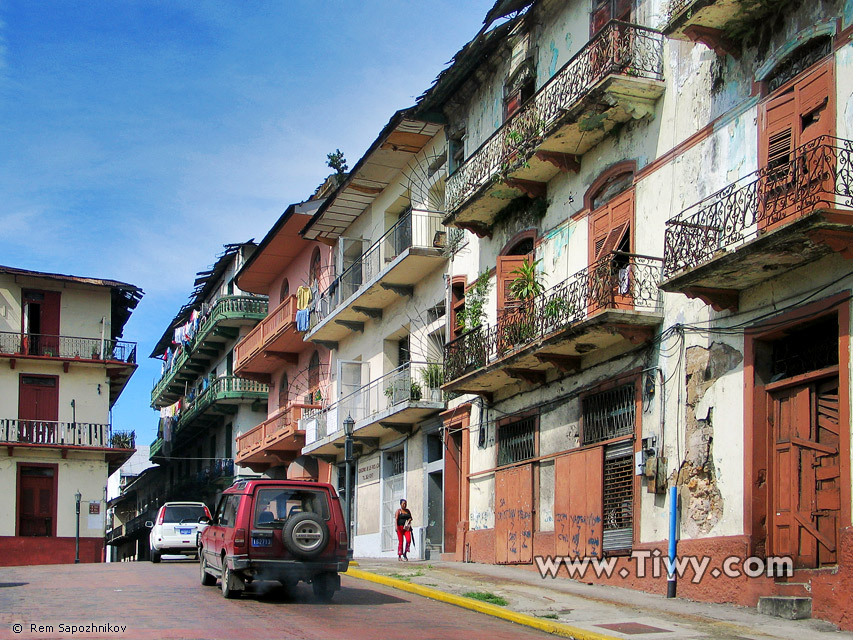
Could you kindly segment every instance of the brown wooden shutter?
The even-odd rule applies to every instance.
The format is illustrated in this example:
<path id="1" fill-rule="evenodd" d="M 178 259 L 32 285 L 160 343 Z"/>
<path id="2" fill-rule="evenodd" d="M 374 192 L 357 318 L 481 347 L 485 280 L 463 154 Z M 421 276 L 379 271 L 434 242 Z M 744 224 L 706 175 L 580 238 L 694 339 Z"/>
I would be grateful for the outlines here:
<path id="1" fill-rule="evenodd" d="M 618 249 L 627 235 L 629 242 L 629 252 L 633 247 L 631 240 L 631 227 L 634 216 L 634 189 L 629 190 L 615 197 L 590 216 L 590 265 Z"/>
<path id="2" fill-rule="evenodd" d="M 523 265 L 525 261 L 532 262 L 531 256 L 526 256 L 498 256 L 497 261 L 497 308 L 499 313 L 508 308 L 518 306 L 520 302 L 511 295 L 511 286 L 516 277 L 512 272 L 516 269 Z"/>

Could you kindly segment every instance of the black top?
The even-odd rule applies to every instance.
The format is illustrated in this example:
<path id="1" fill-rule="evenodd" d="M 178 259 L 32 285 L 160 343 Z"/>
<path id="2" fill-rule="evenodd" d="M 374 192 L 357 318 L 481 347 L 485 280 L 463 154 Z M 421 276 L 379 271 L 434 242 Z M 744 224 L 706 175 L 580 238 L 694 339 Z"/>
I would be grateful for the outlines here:
<path id="1" fill-rule="evenodd" d="M 397 519 L 397 526 L 403 526 L 412 519 L 411 512 L 407 509 L 402 509 L 402 508 L 398 510 Z"/>

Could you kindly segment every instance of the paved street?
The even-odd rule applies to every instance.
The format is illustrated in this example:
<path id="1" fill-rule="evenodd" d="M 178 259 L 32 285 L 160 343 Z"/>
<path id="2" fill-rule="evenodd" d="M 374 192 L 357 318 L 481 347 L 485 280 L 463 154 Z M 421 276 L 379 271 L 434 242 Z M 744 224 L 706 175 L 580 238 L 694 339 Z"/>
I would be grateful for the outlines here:
<path id="1" fill-rule="evenodd" d="M 0 582 L 0 639 L 13 638 L 250 638 L 254 640 L 296 638 L 409 638 L 551 638 L 540 632 L 432 600 L 343 576 L 343 587 L 330 605 L 315 602 L 309 585 L 300 584 L 292 593 L 272 583 L 255 583 L 240 600 L 225 601 L 218 587 L 201 587 L 198 582 L 198 566 L 195 562 L 167 561 L 160 564 L 141 563 L 62 565 L 4 568 Z M 61 625 L 111 624 L 114 628 L 100 633 L 59 632 Z M 31 632 L 31 625 L 52 625 L 53 631 Z M 24 632 L 16 634 L 12 626 L 22 624 Z M 126 625 L 126 631 L 115 631 L 115 625 Z"/>

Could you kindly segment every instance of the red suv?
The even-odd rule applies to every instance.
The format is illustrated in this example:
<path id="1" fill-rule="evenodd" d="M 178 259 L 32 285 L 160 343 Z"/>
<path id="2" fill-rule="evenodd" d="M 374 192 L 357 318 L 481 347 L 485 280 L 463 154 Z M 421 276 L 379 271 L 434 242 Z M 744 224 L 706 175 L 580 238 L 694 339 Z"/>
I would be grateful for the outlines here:
<path id="1" fill-rule="evenodd" d="M 277 580 L 288 587 L 301 580 L 312 584 L 315 596 L 327 602 L 340 587 L 339 573 L 347 570 L 349 562 L 347 532 L 339 498 L 331 485 L 313 482 L 259 479 L 237 482 L 223 492 L 212 521 L 200 535 L 198 552 L 201 584 L 210 587 L 220 578 L 224 598 L 239 597 L 247 583 L 256 580 Z"/>

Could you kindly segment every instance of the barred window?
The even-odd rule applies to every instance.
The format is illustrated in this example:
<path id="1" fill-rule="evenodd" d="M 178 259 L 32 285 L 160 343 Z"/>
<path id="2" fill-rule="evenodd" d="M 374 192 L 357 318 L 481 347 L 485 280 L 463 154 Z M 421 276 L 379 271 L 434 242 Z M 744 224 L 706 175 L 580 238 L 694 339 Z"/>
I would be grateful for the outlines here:
<path id="1" fill-rule="evenodd" d="M 537 416 L 530 416 L 517 420 L 499 425 L 497 431 L 498 460 L 497 466 L 512 464 L 535 457 L 536 453 L 536 434 L 538 422 Z"/>
<path id="2" fill-rule="evenodd" d="M 604 552 L 630 550 L 632 546 L 633 528 L 633 441 L 629 440 L 608 446 L 604 449 L 603 490 L 603 534 L 602 547 Z"/>
<path id="3" fill-rule="evenodd" d="M 634 434 L 635 416 L 636 409 L 635 402 L 635 385 L 632 383 L 587 396 L 582 401 L 582 416 L 583 420 L 582 439 L 582 445 L 587 445 L 627 435 Z"/>
<path id="4" fill-rule="evenodd" d="M 388 456 L 391 475 L 397 476 L 403 473 L 404 471 L 405 456 L 404 451 L 402 449 L 391 452 Z"/>

